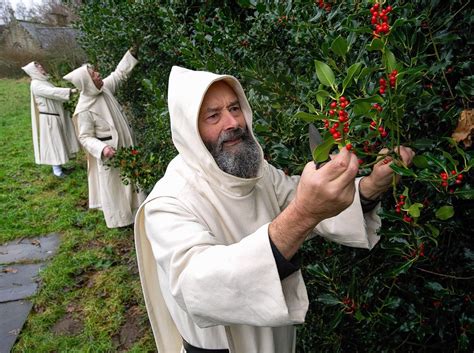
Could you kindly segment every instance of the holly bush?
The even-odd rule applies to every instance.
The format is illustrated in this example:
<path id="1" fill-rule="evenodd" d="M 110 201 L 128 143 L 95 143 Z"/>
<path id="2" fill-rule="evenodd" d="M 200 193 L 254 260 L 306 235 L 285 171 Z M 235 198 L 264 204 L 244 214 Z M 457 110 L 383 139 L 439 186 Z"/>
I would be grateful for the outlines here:
<path id="1" fill-rule="evenodd" d="M 105 75 L 113 69 L 127 48 L 134 43 L 140 43 L 139 64 L 118 98 L 128 107 L 139 145 L 132 149 L 120 151 L 113 163 L 121 167 L 124 178 L 147 190 L 162 176 L 169 161 L 176 153 L 171 141 L 166 103 L 167 80 L 172 65 L 235 75 L 241 80 L 254 111 L 254 128 L 267 160 L 291 174 L 300 172 L 309 158 L 324 159 L 333 148 L 348 148 L 360 157 L 361 175 L 368 174 L 380 148 L 386 148 L 395 173 L 402 176 L 402 182 L 383 198 L 380 213 L 383 220 L 380 243 L 371 251 L 344 247 L 318 238 L 306 243 L 302 250 L 303 270 L 310 298 L 310 307 L 305 324 L 298 327 L 297 352 L 341 351 L 366 352 L 457 352 L 472 351 L 474 324 L 473 287 L 474 254 L 472 243 L 472 178 L 473 154 L 470 144 L 473 87 L 471 39 L 472 11 L 467 1 L 298 1 L 278 2 L 242 0 L 230 2 L 210 1 L 180 1 L 164 5 L 151 0 L 133 1 L 90 1 L 79 8 L 80 20 L 77 25 L 83 33 L 82 44 L 90 59 Z M 326 143 L 313 151 L 308 150 L 308 122 L 316 124 Z M 413 166 L 405 166 L 398 158 L 396 147 L 401 144 L 414 148 L 417 154 Z"/>

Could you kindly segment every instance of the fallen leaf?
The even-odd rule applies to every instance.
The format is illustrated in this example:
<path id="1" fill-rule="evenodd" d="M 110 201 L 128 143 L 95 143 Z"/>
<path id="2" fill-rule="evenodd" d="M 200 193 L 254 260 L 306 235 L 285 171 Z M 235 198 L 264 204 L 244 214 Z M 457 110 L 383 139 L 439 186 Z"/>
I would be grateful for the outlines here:
<path id="1" fill-rule="evenodd" d="M 1 271 L 1 272 L 8 273 L 17 273 L 18 271 L 19 270 L 11 267 L 5 267 L 7 268 L 3 268 Z"/>
<path id="2" fill-rule="evenodd" d="M 470 147 L 472 143 L 472 137 L 474 130 L 474 110 L 470 109 L 471 110 L 465 110 L 461 112 L 457 127 L 456 128 L 451 137 L 457 142 L 463 142 L 465 147 Z"/>
<path id="3" fill-rule="evenodd" d="M 41 244 L 39 240 L 34 239 L 33 241 L 32 239 L 30 243 L 35 246 L 40 247 L 41 247 Z"/>

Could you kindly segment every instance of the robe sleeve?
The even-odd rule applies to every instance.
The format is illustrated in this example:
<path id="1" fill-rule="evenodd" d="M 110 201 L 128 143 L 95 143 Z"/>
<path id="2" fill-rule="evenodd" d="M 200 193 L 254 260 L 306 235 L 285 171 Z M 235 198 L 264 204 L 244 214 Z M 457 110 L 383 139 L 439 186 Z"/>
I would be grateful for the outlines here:
<path id="1" fill-rule="evenodd" d="M 95 132 L 95 123 L 92 114 L 86 111 L 78 114 L 76 118 L 77 122 L 78 138 L 80 142 L 87 152 L 93 156 L 94 158 L 101 159 L 103 149 L 108 145 L 103 142 L 97 139 Z"/>
<path id="2" fill-rule="evenodd" d="M 268 236 L 268 224 L 264 225 L 238 242 L 230 245 L 220 244 L 212 233 L 190 212 L 178 201 L 172 198 L 162 197 L 151 201 L 145 207 L 145 229 L 158 265 L 166 275 L 160 281 L 165 281 L 176 303 L 189 314 L 193 321 L 200 327 L 237 324 L 260 326 L 277 326 L 301 323 L 304 319 L 308 304 L 306 291 L 300 271 L 291 274 L 281 282 Z"/>
<path id="3" fill-rule="evenodd" d="M 32 91 L 35 96 L 61 101 L 68 101 L 70 98 L 71 88 L 65 88 L 50 86 L 45 84 L 37 83 L 32 85 Z"/>
<path id="4" fill-rule="evenodd" d="M 105 86 L 113 93 L 117 90 L 121 83 L 126 80 L 131 72 L 138 62 L 132 55 L 128 50 L 117 66 L 114 72 L 107 77 L 103 80 Z"/>
<path id="5" fill-rule="evenodd" d="M 356 178 L 355 183 L 356 187 L 355 196 L 352 204 L 337 216 L 326 219 L 319 223 L 310 237 L 320 235 L 330 240 L 347 246 L 371 249 L 376 245 L 380 238 L 377 234 L 377 230 L 380 228 L 381 224 L 380 218 L 377 214 L 380 204 L 370 211 L 365 213 L 363 212 L 359 194 L 359 184 L 361 178 Z M 293 198 L 299 178 L 298 176 L 287 177 L 282 171 L 268 165 L 272 174 L 272 180 L 280 206 L 283 210 Z"/>

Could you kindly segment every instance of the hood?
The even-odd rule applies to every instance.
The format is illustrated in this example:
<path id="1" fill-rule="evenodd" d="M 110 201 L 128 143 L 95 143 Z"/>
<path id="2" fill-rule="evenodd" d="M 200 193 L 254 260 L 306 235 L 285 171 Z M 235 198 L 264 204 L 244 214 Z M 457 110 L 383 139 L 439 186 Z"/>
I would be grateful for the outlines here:
<path id="1" fill-rule="evenodd" d="M 22 67 L 23 71 L 31 77 L 31 79 L 34 79 L 43 81 L 47 81 L 49 79 L 49 75 L 45 75 L 41 73 L 38 69 L 35 64 L 35 62 L 30 62 L 30 63 Z"/>
<path id="2" fill-rule="evenodd" d="M 263 172 L 263 152 L 259 144 L 261 158 L 260 169 L 256 178 L 243 179 L 224 172 L 217 165 L 213 157 L 204 144 L 200 136 L 198 128 L 198 120 L 200 108 L 205 95 L 211 84 L 218 81 L 223 80 L 232 87 L 238 98 L 251 136 L 255 139 L 252 129 L 252 111 L 241 85 L 235 77 L 227 75 L 220 75 L 203 71 L 195 71 L 176 66 L 174 66 L 171 71 L 169 79 L 168 100 L 172 137 L 175 146 L 186 164 L 197 172 L 202 178 L 207 179 L 210 183 L 219 187 L 225 192 L 242 196 L 249 192 L 261 177 Z"/>
<path id="3" fill-rule="evenodd" d="M 91 110 L 95 104 L 97 99 L 101 94 L 102 90 L 97 89 L 87 69 L 89 64 L 85 64 L 80 67 L 67 74 L 62 78 L 72 83 L 80 92 L 80 96 L 75 110 L 74 115 L 84 111 Z"/>
<path id="4" fill-rule="evenodd" d="M 101 90 L 97 89 L 87 69 L 89 64 L 85 64 L 80 67 L 74 70 L 62 78 L 72 83 L 83 95 L 90 96 L 96 96 L 100 94 Z"/>

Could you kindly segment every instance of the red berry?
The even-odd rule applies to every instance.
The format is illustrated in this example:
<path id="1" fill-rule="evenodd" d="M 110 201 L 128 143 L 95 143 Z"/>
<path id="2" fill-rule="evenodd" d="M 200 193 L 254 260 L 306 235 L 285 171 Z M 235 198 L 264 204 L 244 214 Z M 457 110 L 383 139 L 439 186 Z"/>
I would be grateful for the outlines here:
<path id="1" fill-rule="evenodd" d="M 330 105 L 331 108 L 336 108 L 337 106 L 337 102 L 333 101 Z"/>
<path id="2" fill-rule="evenodd" d="M 463 178 L 463 174 L 459 174 L 457 177 L 457 180 L 462 180 Z"/>
<path id="3" fill-rule="evenodd" d="M 452 175 L 456 175 L 456 171 L 454 170 L 452 170 L 451 173 Z"/>
<path id="4" fill-rule="evenodd" d="M 350 151 L 351 150 L 353 146 L 349 143 L 346 145 L 346 149 Z"/>

